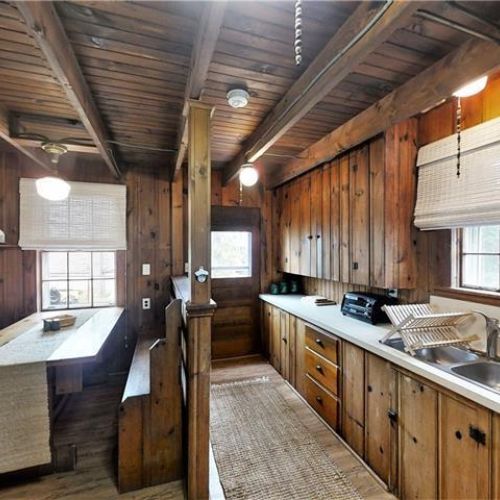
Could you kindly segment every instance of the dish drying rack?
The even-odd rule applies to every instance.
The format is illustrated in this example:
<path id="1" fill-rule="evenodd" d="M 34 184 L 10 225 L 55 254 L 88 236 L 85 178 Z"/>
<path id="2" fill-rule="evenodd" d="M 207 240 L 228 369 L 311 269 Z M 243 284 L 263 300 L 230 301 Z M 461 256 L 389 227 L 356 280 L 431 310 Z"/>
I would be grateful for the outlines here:
<path id="1" fill-rule="evenodd" d="M 394 326 L 380 342 L 386 343 L 389 338 L 398 333 L 400 334 L 407 352 L 414 356 L 417 349 L 445 346 L 468 346 L 471 342 L 479 339 L 475 334 L 467 337 L 460 336 L 456 326 L 473 314 L 469 312 L 450 312 L 438 313 L 433 310 L 429 304 L 411 304 L 407 305 L 383 306 L 384 310 Z"/>

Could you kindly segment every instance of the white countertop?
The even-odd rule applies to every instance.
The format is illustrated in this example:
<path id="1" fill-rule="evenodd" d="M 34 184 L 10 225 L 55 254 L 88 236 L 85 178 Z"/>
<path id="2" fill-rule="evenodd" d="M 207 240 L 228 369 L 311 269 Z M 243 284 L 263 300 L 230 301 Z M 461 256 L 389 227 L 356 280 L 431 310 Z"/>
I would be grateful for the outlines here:
<path id="1" fill-rule="evenodd" d="M 304 295 L 282 295 L 260 294 L 261 299 L 297 317 L 358 346 L 389 361 L 394 364 L 429 380 L 500 414 L 500 395 L 494 392 L 414 358 L 410 355 L 378 342 L 388 331 L 390 325 L 381 325 L 375 326 L 341 315 L 340 306 L 319 306 L 300 300 Z"/>

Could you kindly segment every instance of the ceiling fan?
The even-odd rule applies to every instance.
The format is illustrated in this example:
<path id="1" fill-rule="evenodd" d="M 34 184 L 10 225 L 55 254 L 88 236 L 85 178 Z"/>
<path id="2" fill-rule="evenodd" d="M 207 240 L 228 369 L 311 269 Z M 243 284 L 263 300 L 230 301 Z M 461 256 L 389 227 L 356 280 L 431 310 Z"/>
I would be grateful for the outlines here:
<path id="1" fill-rule="evenodd" d="M 35 133 L 19 133 L 16 137 L 36 141 L 40 141 L 40 148 L 48 154 L 52 163 L 57 164 L 61 156 L 69 151 L 68 145 L 83 146 L 92 146 L 93 144 L 90 139 L 71 137 L 65 137 L 57 140 L 53 140 L 43 135 Z"/>

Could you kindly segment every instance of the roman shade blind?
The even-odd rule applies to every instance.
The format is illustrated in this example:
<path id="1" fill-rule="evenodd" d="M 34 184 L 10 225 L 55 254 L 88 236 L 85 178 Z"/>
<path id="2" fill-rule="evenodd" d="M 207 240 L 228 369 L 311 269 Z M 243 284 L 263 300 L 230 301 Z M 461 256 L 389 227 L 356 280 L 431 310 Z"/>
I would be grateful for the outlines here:
<path id="1" fill-rule="evenodd" d="M 68 198 L 62 201 L 50 201 L 39 196 L 36 189 L 35 179 L 21 178 L 20 183 L 20 233 L 19 246 L 24 249 L 65 250 L 117 250 L 126 249 L 126 186 L 122 185 L 79 182 L 70 182 L 71 190 Z"/>
<path id="2" fill-rule="evenodd" d="M 420 148 L 417 157 L 418 179 L 417 200 L 415 210 L 415 225 L 419 228 L 425 230 L 460 227 L 475 225 L 500 224 L 500 117 L 463 131 L 461 135 L 461 144 L 460 177 L 457 177 L 457 134 L 453 135 Z"/>

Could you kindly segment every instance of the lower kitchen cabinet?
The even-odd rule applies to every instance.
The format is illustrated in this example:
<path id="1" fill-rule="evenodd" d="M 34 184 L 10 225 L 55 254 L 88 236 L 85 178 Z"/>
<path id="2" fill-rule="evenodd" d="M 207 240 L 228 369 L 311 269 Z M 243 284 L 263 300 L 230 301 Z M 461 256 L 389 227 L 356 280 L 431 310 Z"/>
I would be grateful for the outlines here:
<path id="1" fill-rule="evenodd" d="M 438 451 L 438 394 L 436 390 L 407 375 L 400 373 L 398 377 L 398 388 L 399 468 L 399 474 L 398 489 L 400 497 L 406 499 L 429 499 L 438 497 L 438 465 L 437 461 Z"/>
<path id="2" fill-rule="evenodd" d="M 271 306 L 271 312 L 270 331 L 269 333 L 270 337 L 269 341 L 270 347 L 270 359 L 271 363 L 276 370 L 281 373 L 281 314 L 282 312 L 279 308 Z"/>
<path id="3" fill-rule="evenodd" d="M 340 406 L 339 400 L 314 379 L 310 375 L 305 375 L 305 399 L 310 405 L 332 428 L 336 430 L 339 428 L 340 418 L 339 410 Z"/>
<path id="4" fill-rule="evenodd" d="M 346 441 L 356 453 L 362 457 L 364 456 L 365 413 L 365 390 L 364 359 L 365 355 L 364 350 L 347 342 L 343 342 L 342 371 L 343 388 L 342 395 L 343 410 L 342 425 L 342 435 Z"/>
<path id="5" fill-rule="evenodd" d="M 492 421 L 492 494 L 492 498 L 500 498 L 500 414 L 494 414 Z"/>
<path id="6" fill-rule="evenodd" d="M 488 410 L 477 405 L 443 394 L 439 394 L 439 468 L 440 472 L 439 483 L 440 497 L 448 499 L 482 499 L 491 498 L 489 493 L 490 471 L 489 455 L 491 440 L 490 417 Z"/>
<path id="7" fill-rule="evenodd" d="M 397 374 L 390 363 L 372 354 L 366 354 L 366 382 L 365 459 L 368 464 L 375 472 L 388 486 L 391 491 L 396 490 L 397 478 L 397 431 L 396 392 Z"/>

